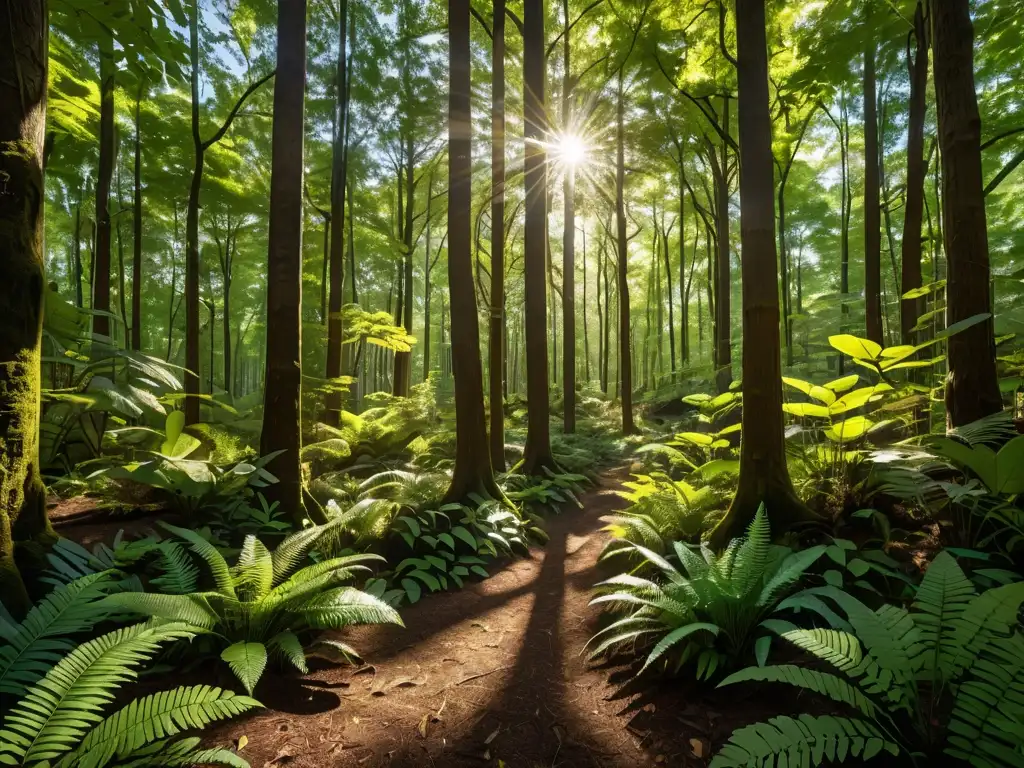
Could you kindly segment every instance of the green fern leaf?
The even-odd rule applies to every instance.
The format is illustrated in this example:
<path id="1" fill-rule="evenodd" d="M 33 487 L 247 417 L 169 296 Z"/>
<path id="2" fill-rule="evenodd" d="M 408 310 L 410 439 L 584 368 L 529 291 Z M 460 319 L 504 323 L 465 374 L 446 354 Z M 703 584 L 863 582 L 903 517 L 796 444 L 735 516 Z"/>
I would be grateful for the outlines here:
<path id="1" fill-rule="evenodd" d="M 142 615 L 172 621 L 181 622 L 206 629 L 213 629 L 222 619 L 210 604 L 208 597 L 220 593 L 198 593 L 179 595 L 148 593 L 118 593 L 105 598 L 100 602 L 103 606 L 136 612 Z"/>
<path id="2" fill-rule="evenodd" d="M 268 655 L 267 647 L 263 643 L 257 642 L 237 642 L 227 647 L 221 654 L 221 657 L 230 667 L 233 672 L 251 695 L 266 667 Z"/>
<path id="3" fill-rule="evenodd" d="M 949 552 L 940 552 L 929 566 L 917 591 L 913 605 L 913 620 L 921 635 L 921 661 L 922 673 L 935 684 L 952 679 L 958 647 L 956 632 L 960 618 L 976 594 L 973 586 Z"/>
<path id="4" fill-rule="evenodd" d="M 277 651 L 291 664 L 303 674 L 308 673 L 305 651 L 298 637 L 292 631 L 283 631 L 274 636 L 269 642 L 270 648 Z"/>
<path id="5" fill-rule="evenodd" d="M 98 573 L 82 577 L 55 589 L 31 610 L 19 625 L 0 624 L 0 638 L 5 642 L 0 647 L 0 694 L 19 697 L 67 653 L 78 645 L 78 641 L 70 636 L 89 629 L 107 614 L 95 605 L 113 582 L 107 573 Z"/>
<path id="6" fill-rule="evenodd" d="M 199 571 L 186 550 L 176 541 L 166 540 L 159 543 L 158 547 L 159 557 L 156 565 L 163 571 L 162 575 L 151 580 L 151 584 L 163 592 L 171 594 L 187 594 L 196 590 L 198 582 Z"/>
<path id="7" fill-rule="evenodd" d="M 708 632 L 713 636 L 717 636 L 721 630 L 717 625 L 706 622 L 695 622 L 675 629 L 668 633 L 657 643 L 652 651 L 648 656 L 643 666 L 638 674 L 640 674 L 675 645 L 693 634 L 704 631 Z"/>
<path id="8" fill-rule="evenodd" d="M 179 623 L 152 626 L 141 624 L 119 629 L 83 644 L 74 649 L 46 674 L 14 708 L 4 721 L 4 728 L 0 732 L 0 762 L 19 764 L 52 761 L 76 746 L 90 727 L 102 720 L 100 709 L 112 700 L 118 687 L 137 678 L 136 667 L 153 656 L 162 643 L 192 636 L 196 629 Z"/>
<path id="9" fill-rule="evenodd" d="M 862 647 L 856 636 L 842 631 L 827 629 L 799 629 L 784 633 L 783 637 L 800 648 L 829 663 L 841 671 L 849 673 L 861 664 L 863 657 Z"/>
<path id="10" fill-rule="evenodd" d="M 217 591 L 227 596 L 236 597 L 234 585 L 228 564 L 216 547 L 193 530 L 183 529 L 160 520 L 160 525 L 172 533 L 188 542 L 191 550 L 202 558 L 207 564 L 213 577 Z"/>
<path id="11" fill-rule="evenodd" d="M 240 599 L 249 602 L 265 597 L 271 590 L 273 583 L 273 568 L 271 554 L 263 544 L 253 535 L 246 535 L 236 565 L 232 571 L 234 585 Z"/>
<path id="12" fill-rule="evenodd" d="M 812 691 L 828 697 L 834 701 L 851 706 L 870 718 L 876 718 L 877 708 L 859 689 L 840 677 L 817 671 L 791 665 L 778 665 L 765 667 L 751 667 L 734 673 L 721 682 L 718 687 L 749 681 L 779 682 Z"/>
<path id="13" fill-rule="evenodd" d="M 863 720 L 839 717 L 802 715 L 796 718 L 782 716 L 738 729 L 710 763 L 710 768 L 759 768 L 763 766 L 820 765 L 827 759 L 831 763 L 843 763 L 850 757 L 868 760 L 884 751 L 895 756 L 899 754 L 900 746 L 891 741 L 875 726 Z"/>
<path id="14" fill-rule="evenodd" d="M 312 627 L 323 629 L 336 629 L 355 624 L 367 624 L 390 623 L 404 626 L 398 612 L 392 607 L 377 597 L 350 587 L 341 587 L 314 596 L 295 608 Z"/>
<path id="15" fill-rule="evenodd" d="M 186 729 L 201 729 L 216 721 L 230 718 L 262 705 L 256 700 L 214 687 L 203 685 L 178 688 L 137 699 L 108 717 L 88 733 L 80 745 L 70 757 L 78 768 L 100 768 L 116 757 L 123 760 L 148 742 L 176 735 Z"/>
<path id="16" fill-rule="evenodd" d="M 989 589 L 973 600 L 956 620 L 952 643 L 953 657 L 949 672 L 954 679 L 977 658 L 993 636 L 1007 635 L 1012 627 L 1016 625 L 1019 608 L 1024 600 L 1024 581 Z"/>

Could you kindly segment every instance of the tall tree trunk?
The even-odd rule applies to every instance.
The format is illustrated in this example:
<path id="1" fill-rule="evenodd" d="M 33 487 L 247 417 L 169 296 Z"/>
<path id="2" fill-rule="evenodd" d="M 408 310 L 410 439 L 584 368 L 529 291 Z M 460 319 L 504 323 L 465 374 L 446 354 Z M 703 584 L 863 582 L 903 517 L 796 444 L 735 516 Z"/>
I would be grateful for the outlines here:
<path id="1" fill-rule="evenodd" d="M 865 173 L 864 202 L 866 336 L 884 347 L 881 302 L 881 224 L 878 131 L 874 39 L 872 36 L 864 53 L 864 153 Z"/>
<path id="2" fill-rule="evenodd" d="M 76 306 L 80 308 L 84 307 L 83 300 L 82 280 L 83 276 L 81 254 L 81 222 L 82 188 L 80 187 L 74 213 L 74 228 L 75 234 L 73 246 L 74 271 L 75 287 L 75 298 Z"/>
<path id="3" fill-rule="evenodd" d="M 342 325 L 341 312 L 343 301 L 344 279 L 344 233 L 347 172 L 348 107 L 347 40 L 347 0 L 341 0 L 339 17 L 338 38 L 339 49 L 337 58 L 336 71 L 334 119 L 337 127 L 334 138 L 331 189 L 331 221 L 339 223 L 334 229 L 330 244 L 330 257 L 328 311 L 328 333 L 326 371 L 326 378 L 333 381 L 342 375 Z M 340 424 L 341 393 L 337 386 L 329 383 L 324 420 L 328 425 L 336 427 Z"/>
<path id="4" fill-rule="evenodd" d="M 505 206 L 504 195 L 505 173 L 505 71 L 504 67 L 505 47 L 505 0 L 493 0 L 493 11 L 491 89 L 491 281 L 489 343 L 490 452 L 492 468 L 498 471 L 505 470 L 504 441 L 504 414 L 503 375 L 505 364 L 505 345 L 504 334 L 505 312 L 504 277 L 504 226 Z"/>
<path id="5" fill-rule="evenodd" d="M 602 372 L 601 377 L 602 392 L 607 396 L 609 389 L 609 382 L 611 349 L 610 344 L 611 318 L 610 302 L 611 292 L 608 269 L 609 263 L 609 257 L 607 248 L 602 246 L 602 263 L 604 294 L 604 323 Z"/>
<path id="6" fill-rule="evenodd" d="M 494 480 L 487 438 L 478 322 L 471 250 L 471 184 L 472 158 L 470 14 L 469 0 L 449 0 L 449 60 L 450 64 L 449 115 L 449 153 L 448 264 L 452 311 L 452 336 L 457 438 L 455 465 L 451 484 L 445 497 L 447 501 L 462 501 L 472 494 L 503 498 Z"/>
<path id="7" fill-rule="evenodd" d="M 110 312 L 111 232 L 111 217 L 109 209 L 110 192 L 116 155 L 114 117 L 115 67 L 113 57 L 113 38 L 103 38 L 99 50 L 101 89 L 99 139 L 99 161 L 95 208 L 96 229 L 96 244 L 93 271 L 92 309 L 105 313 Z M 110 337 L 109 317 L 104 314 L 93 314 L 93 334 Z"/>
<path id="8" fill-rule="evenodd" d="M 545 467 L 555 467 L 550 444 L 548 374 L 545 329 L 547 314 L 545 289 L 546 255 L 546 206 L 547 184 L 546 152 L 540 142 L 544 140 L 547 126 L 544 109 L 545 67 L 544 0 L 525 0 L 524 9 L 523 57 L 524 63 L 525 158 L 524 164 L 525 206 L 524 238 L 526 367 L 527 381 L 528 425 L 523 467 L 524 474 L 540 474 Z"/>
<path id="9" fill-rule="evenodd" d="M 973 31 L 968 0 L 942 0 L 931 5 L 935 84 L 942 176 L 942 212 L 947 269 L 947 326 L 977 314 L 991 312 L 989 258 L 981 168 L 980 125 L 973 71 Z M 947 351 L 949 368 L 945 396 L 948 426 L 958 427 L 1001 410 L 1002 405 L 996 370 L 993 320 L 989 319 L 949 338 Z"/>
<path id="10" fill-rule="evenodd" d="M 924 11 L 924 0 L 918 0 L 914 16 L 915 53 L 912 60 L 908 49 L 908 63 L 910 87 L 908 126 L 906 192 L 903 234 L 901 240 L 901 291 L 904 293 L 922 287 L 922 225 L 924 201 L 924 187 L 926 171 L 924 156 L 924 127 L 927 109 L 926 96 L 928 81 L 928 44 Z M 913 329 L 921 313 L 922 299 L 901 300 L 901 335 L 903 344 L 914 344 Z"/>
<path id="11" fill-rule="evenodd" d="M 141 312 L 142 258 L 142 199 L 141 166 L 140 111 L 140 104 L 144 89 L 144 81 L 140 83 L 135 106 L 134 166 L 133 230 L 132 308 L 131 331 L 131 348 L 135 351 L 141 351 Z"/>
<path id="12" fill-rule="evenodd" d="M 120 165 L 117 161 L 115 155 L 116 174 L 115 178 L 118 207 L 116 228 L 117 253 L 118 303 L 124 337 L 125 349 L 129 348 L 130 342 L 130 333 L 127 306 L 126 284 L 125 277 L 124 242 L 122 230 L 122 214 L 125 210 L 122 190 Z M 120 140 L 117 141 L 118 152 L 120 152 Z"/>
<path id="13" fill-rule="evenodd" d="M 186 349 L 184 379 L 185 402 L 184 409 L 187 424 L 197 423 L 200 418 L 200 402 L 198 398 L 190 395 L 198 395 L 200 391 L 199 374 L 200 360 L 199 337 L 199 236 L 198 229 L 200 194 L 204 164 L 205 148 L 200 137 L 199 42 L 199 0 L 194 0 L 190 21 L 191 97 L 191 127 L 194 155 L 194 166 L 190 186 L 186 217 L 185 279 L 184 288 L 186 320 L 185 326 L 185 343 Z"/>
<path id="14" fill-rule="evenodd" d="M 576 387 L 575 287 L 575 166 L 567 162 L 564 169 L 563 192 L 563 268 L 562 296 L 563 322 L 563 433 L 568 434 L 575 433 L 576 415 Z M 570 42 L 571 31 L 569 15 L 569 0 L 562 0 L 564 27 L 562 35 L 563 51 L 563 76 L 561 100 L 561 119 L 563 131 L 570 131 L 572 126 L 571 103 L 572 82 L 570 52 Z"/>
<path id="15" fill-rule="evenodd" d="M 5 322 L 0 337 L 0 598 L 11 613 L 20 618 L 31 606 L 15 557 L 23 542 L 47 543 L 55 538 L 46 516 L 45 489 L 41 480 L 39 462 L 40 363 L 44 284 L 43 214 L 44 196 L 43 158 L 47 92 L 48 26 L 46 3 L 35 0 L 3 0 L 0 4 L 0 35 L 6 41 L 0 48 L 0 142 L 0 175 L 5 181 L 0 200 L 0 264 L 4 264 L 0 290 L 0 310 Z"/>
<path id="16" fill-rule="evenodd" d="M 396 308 L 396 318 L 402 318 L 395 324 L 403 326 L 407 334 L 413 335 L 413 256 L 414 242 L 413 237 L 415 181 L 415 151 L 413 137 L 411 131 L 405 137 L 405 163 L 399 174 L 404 174 L 404 181 L 400 186 L 404 191 L 406 201 L 399 215 L 404 217 L 402 227 L 402 273 L 400 299 Z M 394 356 L 394 372 L 393 395 L 403 397 L 408 396 L 411 376 L 411 352 L 396 352 Z"/>
<path id="17" fill-rule="evenodd" d="M 582 297 L 583 311 L 582 317 L 583 321 L 583 333 L 585 370 L 584 372 L 585 380 L 589 386 L 591 380 L 591 365 L 589 341 L 589 324 L 587 312 L 587 267 L 586 244 L 586 233 L 585 229 L 581 229 L 582 239 L 582 283 L 583 293 Z"/>
<path id="18" fill-rule="evenodd" d="M 238 232 L 241 222 L 235 224 L 234 234 L 229 225 L 226 245 L 225 264 L 226 268 L 223 274 L 223 316 L 222 320 L 223 352 L 224 361 L 223 368 L 223 385 L 230 399 L 233 395 L 232 374 L 231 301 L 231 290 L 233 282 L 233 270 L 234 260 L 237 253 L 237 242 Z"/>
<path id="19" fill-rule="evenodd" d="M 719 392 L 727 391 L 732 381 L 731 338 L 731 281 L 728 158 L 728 143 L 723 139 L 721 146 L 720 172 L 715 175 L 717 245 L 718 244 L 714 303 L 715 307 L 716 351 L 716 381 Z M 723 96 L 723 130 L 728 132 L 730 128 L 730 100 L 728 96 Z"/>
<path id="20" fill-rule="evenodd" d="M 278 5 L 277 36 L 278 75 L 274 87 L 271 179 L 268 240 L 267 303 L 268 317 L 273 318 L 267 329 L 265 405 L 261 441 L 261 454 L 283 451 L 267 465 L 279 480 L 265 490 L 269 500 L 280 502 L 282 509 L 299 524 L 305 516 L 302 495 L 300 460 L 301 436 L 301 378 L 302 194 L 306 52 L 306 0 L 280 0 Z"/>
<path id="21" fill-rule="evenodd" d="M 736 495 L 727 514 L 712 533 L 712 546 L 720 549 L 747 527 L 762 502 L 766 506 L 776 534 L 785 531 L 788 524 L 811 514 L 796 497 L 788 472 L 784 447 L 780 342 L 778 265 L 775 240 L 774 183 L 768 86 L 768 66 L 764 0 L 746 0 L 736 17 L 738 66 L 740 181 L 741 217 L 743 337 L 743 407 L 740 476 Z"/>
<path id="22" fill-rule="evenodd" d="M 666 295 L 668 303 L 668 326 L 670 361 L 671 382 L 675 383 L 676 377 L 676 344 L 674 320 L 672 279 L 669 243 L 669 230 L 663 227 L 662 237 L 664 265 L 666 284 Z M 682 219 L 680 219 L 680 238 L 682 241 Z M 680 273 L 680 286 L 682 282 L 682 273 Z"/>
<path id="23" fill-rule="evenodd" d="M 624 188 L 625 183 L 624 126 L 625 103 L 624 88 L 624 66 L 618 71 L 616 122 L 616 189 L 615 203 L 617 254 L 618 258 L 617 273 L 619 320 L 619 345 L 620 351 L 619 374 L 623 433 L 627 436 L 636 432 L 632 410 L 632 371 L 629 287 L 627 279 L 628 255 L 627 225 L 625 215 Z"/>

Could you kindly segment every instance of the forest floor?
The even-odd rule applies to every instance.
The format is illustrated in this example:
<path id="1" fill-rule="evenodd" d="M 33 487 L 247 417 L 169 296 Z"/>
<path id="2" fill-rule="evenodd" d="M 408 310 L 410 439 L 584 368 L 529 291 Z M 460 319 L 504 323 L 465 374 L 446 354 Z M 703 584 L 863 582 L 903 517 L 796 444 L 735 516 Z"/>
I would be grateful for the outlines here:
<path id="1" fill-rule="evenodd" d="M 250 718 L 233 722 L 214 732 L 209 743 L 243 740 L 242 753 L 255 768 L 333 766 L 383 766 L 457 768 L 476 766 L 594 768 L 629 768 L 654 765 L 701 766 L 735 726 L 778 711 L 778 701 L 747 700 L 738 706 L 737 690 L 716 694 L 682 679 L 652 687 L 648 680 L 643 695 L 621 691 L 630 674 L 625 668 L 589 663 L 580 653 L 598 626 L 600 610 L 589 606 L 592 585 L 601 579 L 597 560 L 606 539 L 601 518 L 626 506 L 613 490 L 628 476 L 625 468 L 604 473 L 597 488 L 582 496 L 583 510 L 571 508 L 547 520 L 548 545 L 533 548 L 527 558 L 510 562 L 492 577 L 457 591 L 430 596 L 401 611 L 406 627 L 366 626 L 345 633 L 344 639 L 365 655 L 364 667 L 322 666 L 302 679 L 267 677 L 256 694 L 269 708 Z"/>
<path id="2" fill-rule="evenodd" d="M 310 674 L 300 678 L 269 668 L 255 693 L 267 709 L 208 732 L 208 744 L 235 743 L 254 768 L 347 766 L 409 768 L 636 768 L 657 765 L 687 768 L 703 765 L 736 727 L 798 707 L 794 696 L 758 696 L 755 690 L 741 685 L 722 692 L 694 682 L 691 674 L 660 681 L 653 676 L 634 688 L 628 685 L 633 670 L 624 663 L 589 662 L 580 652 L 601 624 L 601 609 L 589 606 L 593 585 L 613 572 L 603 573 L 597 559 L 607 539 L 601 519 L 627 506 L 615 492 L 629 476 L 626 467 L 602 473 L 597 486 L 581 496 L 582 510 L 570 506 L 545 521 L 549 543 L 531 548 L 527 557 L 502 563 L 492 577 L 459 590 L 428 596 L 401 611 L 405 628 L 388 625 L 358 627 L 338 634 L 365 657 L 363 666 L 343 666 L 312 658 Z M 119 528 L 136 537 L 151 533 L 160 514 L 144 508 L 122 517 L 82 503 L 60 502 L 53 511 L 59 532 L 89 547 L 100 541 L 111 542 Z M 234 687 L 232 675 L 220 663 L 177 675 L 205 683 Z"/>

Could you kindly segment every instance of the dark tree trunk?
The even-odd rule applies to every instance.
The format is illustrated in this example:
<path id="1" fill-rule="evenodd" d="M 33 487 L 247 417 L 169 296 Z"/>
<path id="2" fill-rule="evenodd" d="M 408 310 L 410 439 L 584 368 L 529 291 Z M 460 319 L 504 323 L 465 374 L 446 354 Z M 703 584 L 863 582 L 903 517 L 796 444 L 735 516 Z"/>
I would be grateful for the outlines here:
<path id="1" fill-rule="evenodd" d="M 336 130 L 333 149 L 331 191 L 331 221 L 338 222 L 330 242 L 330 256 L 328 310 L 328 338 L 327 345 L 326 378 L 333 381 L 342 375 L 342 325 L 341 312 L 343 301 L 344 279 L 344 232 L 347 171 L 348 106 L 347 39 L 347 0 L 341 0 L 338 31 L 339 50 L 337 60 L 335 91 L 336 95 L 335 118 Z M 335 385 L 329 384 L 324 421 L 332 427 L 340 424 L 341 394 Z"/>
<path id="2" fill-rule="evenodd" d="M 864 152 L 865 174 L 864 202 L 866 336 L 884 347 L 881 301 L 881 251 L 880 188 L 876 80 L 874 40 L 872 37 L 864 54 Z"/>
<path id="3" fill-rule="evenodd" d="M 194 154 L 194 167 L 190 186 L 186 218 L 186 247 L 184 291 L 186 320 L 185 326 L 185 344 L 186 348 L 184 380 L 185 401 L 184 410 L 187 424 L 197 423 L 200 418 L 200 400 L 189 395 L 198 395 L 200 390 L 199 374 L 200 360 L 199 337 L 199 239 L 198 228 L 200 193 L 204 164 L 205 148 L 200 137 L 199 44 L 199 1 L 194 0 L 190 22 L 191 92 L 191 126 Z"/>
<path id="4" fill-rule="evenodd" d="M 267 290 L 267 316 L 274 319 L 267 327 L 265 406 L 260 448 L 263 455 L 283 450 L 267 467 L 279 480 L 265 490 L 268 499 L 280 502 L 282 509 L 300 524 L 305 515 L 302 494 L 300 462 L 301 434 L 301 374 L 302 196 L 305 80 L 306 70 L 306 0 L 280 0 L 278 5 L 277 38 L 278 76 L 274 86 L 271 181 L 269 214 Z"/>
<path id="5" fill-rule="evenodd" d="M 525 200 L 524 247 L 525 287 L 525 319 L 528 426 L 523 465 L 524 474 L 540 474 L 545 467 L 555 466 L 550 446 L 548 371 L 545 332 L 547 313 L 545 289 L 546 245 L 546 206 L 547 184 L 546 152 L 540 142 L 544 140 L 547 125 L 544 110 L 545 72 L 544 0 L 525 0 L 523 41 L 525 126 L 524 131 L 526 142 L 524 168 Z"/>
<path id="6" fill-rule="evenodd" d="M 720 170 L 715 175 L 714 186 L 716 199 L 717 258 L 714 302 L 715 312 L 717 385 L 719 392 L 727 391 L 732 381 L 731 338 L 731 276 L 728 165 L 728 143 L 723 140 L 721 146 Z M 723 130 L 727 133 L 730 129 L 730 99 L 726 95 L 723 99 Z"/>
<path id="7" fill-rule="evenodd" d="M 625 174 L 624 139 L 624 67 L 618 71 L 616 139 L 616 192 L 615 203 L 616 221 L 618 305 L 619 311 L 619 347 L 620 351 L 619 374 L 623 433 L 627 436 L 636 432 L 632 410 L 632 369 L 629 289 L 627 278 L 628 247 L 624 197 Z"/>
<path id="8" fill-rule="evenodd" d="M 76 306 L 80 308 L 84 307 L 83 300 L 82 280 L 83 276 L 81 254 L 81 218 L 82 190 L 80 186 L 74 213 L 74 232 L 75 232 L 73 248 L 75 290 L 75 296 Z"/>
<path id="9" fill-rule="evenodd" d="M 610 360 L 611 352 L 610 341 L 611 319 L 610 301 L 611 291 L 609 280 L 608 266 L 609 258 L 607 248 L 602 247 L 602 265 L 604 292 L 604 323 L 602 372 L 601 376 L 602 392 L 607 396 L 609 389 Z"/>
<path id="10" fill-rule="evenodd" d="M 452 337 L 457 439 L 455 465 L 451 484 L 446 495 L 446 501 L 462 501 L 472 494 L 503 498 L 494 480 L 487 440 L 482 371 L 479 351 L 480 343 L 471 249 L 471 179 L 472 165 L 470 13 L 469 0 L 449 0 L 449 57 L 450 69 L 449 112 L 449 153 L 448 263 L 452 318 Z"/>
<path id="11" fill-rule="evenodd" d="M 505 86 L 504 58 L 505 54 L 505 0 L 494 0 L 493 9 L 491 89 L 492 93 L 491 118 L 491 280 L 489 344 L 490 457 L 493 470 L 505 470 L 503 373 L 505 365 L 505 347 L 504 334 L 505 312 L 504 277 L 504 248 L 505 120 L 504 92 Z"/>
<path id="12" fill-rule="evenodd" d="M 0 595 L 6 608 L 19 619 L 31 606 L 16 560 L 22 542 L 47 543 L 55 538 L 46 516 L 45 489 L 40 477 L 39 442 L 40 359 L 44 285 L 43 214 L 44 199 L 43 154 L 46 117 L 48 34 L 46 3 L 35 0 L 3 0 L 0 4 L 0 36 L 6 41 L 0 47 L 0 130 L 0 175 L 4 180 L 4 194 L 0 194 L 0 262 L 3 266 L 3 278 L 0 282 L 0 312 L 5 320 L 0 335 Z M 31 554 L 33 544 L 27 545 L 25 555 Z"/>
<path id="13" fill-rule="evenodd" d="M 942 212 L 947 269 L 947 326 L 977 314 L 991 312 L 989 258 L 981 168 L 980 125 L 973 71 L 973 31 L 968 0 L 942 0 L 931 5 L 935 84 L 942 176 Z M 989 319 L 949 338 L 948 345 L 948 373 L 945 398 L 948 426 L 958 427 L 1001 410 L 1002 405 L 996 370 L 993 320 Z"/>
<path id="14" fill-rule="evenodd" d="M 671 379 L 674 384 L 676 377 L 676 342 L 674 320 L 672 276 L 668 232 L 667 228 L 663 230 L 662 235 L 664 264 L 666 284 L 666 293 L 668 304 L 668 323 Z M 682 220 L 680 219 L 680 239 L 682 243 Z M 680 285 L 682 285 L 682 273 L 680 273 Z"/>
<path id="15" fill-rule="evenodd" d="M 789 524 L 810 514 L 797 498 L 789 478 L 784 447 L 781 374 L 778 270 L 775 235 L 774 184 L 768 86 L 768 66 L 764 0 L 746 0 L 736 18 L 738 63 L 740 181 L 743 309 L 743 407 L 740 476 L 736 495 L 728 513 L 712 533 L 712 546 L 722 548 L 735 536 L 740 535 L 753 518 L 760 504 L 765 504 L 776 534 L 784 532 Z"/>
<path id="16" fill-rule="evenodd" d="M 134 213 L 134 223 L 132 288 L 131 348 L 136 351 L 141 350 L 141 312 L 142 258 L 142 198 L 141 165 L 140 114 L 140 104 L 144 88 L 141 83 L 135 106 L 134 176 L 134 195 L 133 199 Z"/>
<path id="17" fill-rule="evenodd" d="M 405 198 L 404 207 L 400 206 L 400 217 L 403 217 L 402 232 L 402 241 L 403 255 L 402 260 L 399 301 L 396 307 L 396 325 L 402 325 L 408 335 L 413 335 L 413 254 L 414 242 L 413 237 L 415 178 L 415 149 L 411 132 L 406 135 L 405 146 L 405 163 L 399 174 L 404 174 L 404 180 L 400 182 L 400 190 L 404 190 Z M 394 354 L 394 372 L 393 395 L 403 397 L 408 396 L 411 376 L 411 352 L 400 352 Z"/>
<path id="18" fill-rule="evenodd" d="M 908 49 L 908 63 L 910 87 L 908 126 L 906 192 L 901 260 L 901 291 L 904 293 L 922 287 L 922 225 L 924 201 L 924 186 L 926 172 L 924 154 L 924 127 L 927 109 L 926 96 L 928 81 L 928 46 L 923 0 L 918 0 L 914 17 L 915 52 L 912 60 Z M 901 301 L 901 335 L 903 344 L 913 344 L 913 329 L 921 313 L 922 299 L 907 299 Z"/>
<path id="19" fill-rule="evenodd" d="M 115 68 L 113 57 L 113 41 L 111 37 L 101 42 L 99 55 L 101 87 L 99 141 L 99 162 L 95 204 L 96 234 L 96 244 L 92 276 L 93 280 L 92 309 L 105 313 L 110 312 L 110 285 L 112 230 L 109 202 L 116 150 L 115 145 L 114 114 Z M 93 314 L 93 334 L 106 337 L 110 336 L 109 316 L 103 314 Z"/>
<path id="20" fill-rule="evenodd" d="M 589 341 L 589 323 L 587 313 L 587 267 L 586 244 L 586 233 L 585 229 L 581 229 L 582 237 L 582 285 L 583 293 L 582 297 L 583 311 L 583 331 L 584 353 L 585 369 L 584 374 L 586 383 L 589 385 L 591 381 L 591 365 Z"/>
<path id="21" fill-rule="evenodd" d="M 563 194 L 563 264 L 562 305 L 563 313 L 563 430 L 567 435 L 575 432 L 576 416 L 575 367 L 576 363 L 575 310 L 575 167 L 567 162 L 564 169 Z M 563 39 L 563 78 L 561 100 L 561 117 L 563 130 L 570 130 L 572 125 L 571 106 L 572 74 L 571 76 L 569 1 L 562 0 L 564 20 Z"/>

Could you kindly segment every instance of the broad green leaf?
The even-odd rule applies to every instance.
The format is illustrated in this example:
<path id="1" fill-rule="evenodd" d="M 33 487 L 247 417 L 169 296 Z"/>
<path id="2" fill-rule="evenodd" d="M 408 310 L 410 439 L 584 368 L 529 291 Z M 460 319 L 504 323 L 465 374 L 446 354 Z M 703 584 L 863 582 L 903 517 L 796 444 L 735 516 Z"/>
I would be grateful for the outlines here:
<path id="1" fill-rule="evenodd" d="M 829 342 L 832 347 L 854 359 L 865 360 L 876 360 L 881 357 L 882 347 L 873 341 L 847 334 L 829 336 Z"/>

